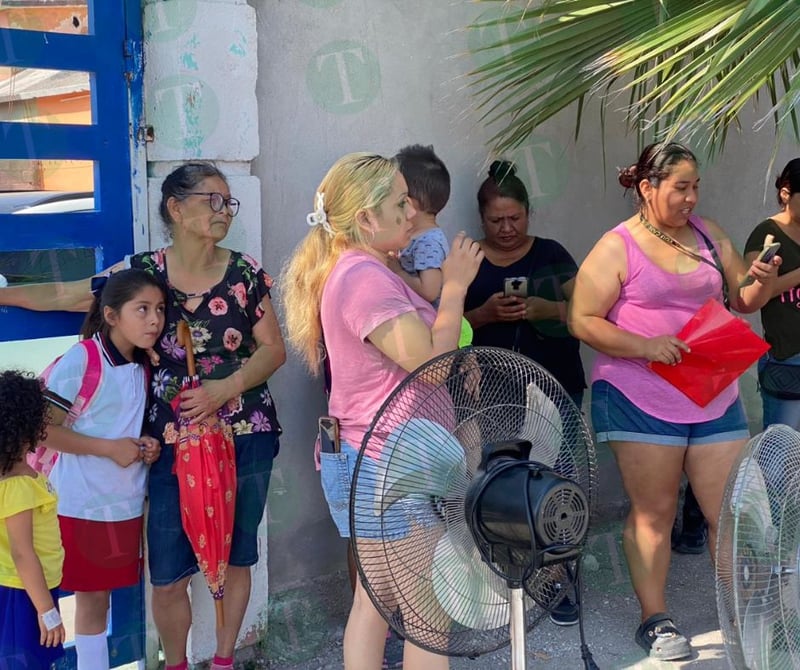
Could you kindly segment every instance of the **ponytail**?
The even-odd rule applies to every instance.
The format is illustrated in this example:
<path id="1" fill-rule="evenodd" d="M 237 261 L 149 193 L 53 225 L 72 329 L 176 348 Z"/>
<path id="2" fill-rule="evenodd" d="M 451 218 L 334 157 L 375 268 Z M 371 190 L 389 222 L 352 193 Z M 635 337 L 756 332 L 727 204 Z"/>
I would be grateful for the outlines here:
<path id="1" fill-rule="evenodd" d="M 282 272 L 281 292 L 288 341 L 298 352 L 312 373 L 319 374 L 323 356 L 320 308 L 324 285 L 343 252 L 352 249 L 371 249 L 357 221 L 359 211 L 379 208 L 390 192 L 398 170 L 393 160 L 369 153 L 354 153 L 342 157 L 331 167 L 318 188 L 314 211 L 307 221 L 314 226 L 296 248 Z"/>
<path id="2" fill-rule="evenodd" d="M 81 339 L 89 339 L 99 332 L 104 332 L 107 327 L 103 314 L 103 310 L 101 305 L 103 291 L 108 280 L 108 276 L 101 276 L 91 278 L 91 289 L 93 296 L 93 300 L 81 327 L 79 335 Z"/>

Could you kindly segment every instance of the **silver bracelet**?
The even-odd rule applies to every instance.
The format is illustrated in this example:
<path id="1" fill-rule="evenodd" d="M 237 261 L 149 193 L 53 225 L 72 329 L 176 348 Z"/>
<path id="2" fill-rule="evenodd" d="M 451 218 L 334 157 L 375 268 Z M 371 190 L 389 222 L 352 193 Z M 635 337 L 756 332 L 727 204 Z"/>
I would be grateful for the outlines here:
<path id="1" fill-rule="evenodd" d="M 50 631 L 56 628 L 62 624 L 62 620 L 58 609 L 54 608 L 40 615 L 47 630 Z"/>

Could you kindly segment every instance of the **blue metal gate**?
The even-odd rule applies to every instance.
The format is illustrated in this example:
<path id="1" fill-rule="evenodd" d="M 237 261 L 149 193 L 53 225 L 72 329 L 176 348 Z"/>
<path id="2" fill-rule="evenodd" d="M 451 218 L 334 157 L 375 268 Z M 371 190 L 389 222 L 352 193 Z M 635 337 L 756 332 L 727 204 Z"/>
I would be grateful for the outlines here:
<path id="1" fill-rule="evenodd" d="M 22 266 L 29 281 L 38 277 L 43 280 L 76 279 L 95 273 L 133 251 L 133 219 L 131 175 L 131 151 L 137 144 L 142 105 L 142 47 L 141 6 L 139 0 L 88 0 L 88 34 L 72 34 L 0 27 L 0 67 L 89 72 L 92 124 L 42 123 L 0 119 L 0 159 L 24 161 L 92 161 L 94 190 L 88 211 L 28 214 L 0 213 L 0 275 L 6 266 Z M 144 658 L 144 606 L 143 584 L 113 592 L 108 638 L 113 667 Z M 38 313 L 12 308 L 0 308 L 0 342 L 77 333 L 83 315 L 60 313 Z M 70 648 L 62 668 L 74 668 L 76 663 L 74 648 Z M 20 7 L 27 4 L 22 0 L 3 4 Z M 47 4 L 33 0 L 28 5 Z"/>
<path id="2" fill-rule="evenodd" d="M 18 215 L 0 212 L 0 275 L 4 266 L 14 261 L 36 265 L 34 276 L 49 279 L 76 279 L 90 275 L 133 251 L 133 230 L 131 184 L 131 145 L 136 143 L 140 118 L 142 53 L 141 8 L 139 0 L 88 0 L 88 34 L 69 34 L 0 27 L 0 66 L 89 73 L 92 121 L 90 125 L 40 123 L 0 120 L 0 159 L 92 161 L 94 174 L 94 206 L 92 211 L 51 214 L 28 214 L 23 219 Z M 6 341 L 77 333 L 82 317 L 62 313 L 46 314 L 6 308 L 0 310 L 0 341 Z M 87 256 L 94 263 L 87 274 Z"/>

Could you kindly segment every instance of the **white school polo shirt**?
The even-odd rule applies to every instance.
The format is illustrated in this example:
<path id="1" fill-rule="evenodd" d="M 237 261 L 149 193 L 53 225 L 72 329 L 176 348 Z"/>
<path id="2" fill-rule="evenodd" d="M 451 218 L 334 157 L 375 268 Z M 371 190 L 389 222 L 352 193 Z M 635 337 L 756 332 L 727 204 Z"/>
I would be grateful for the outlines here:
<path id="1" fill-rule="evenodd" d="M 128 520 L 142 515 L 146 484 L 147 468 L 140 460 L 124 469 L 111 459 L 97 456 L 60 453 L 49 478 L 58 494 L 58 514 L 79 519 L 110 522 Z M 90 436 L 108 438 L 130 437 L 137 438 L 141 435 L 146 401 L 146 375 L 141 364 L 127 361 L 109 339 L 98 334 L 94 339 L 100 343 L 103 372 L 101 383 L 87 408 L 72 426 L 73 431 Z M 67 411 L 78 394 L 86 364 L 86 356 L 82 346 L 75 345 L 54 365 L 47 383 L 50 401 Z"/>

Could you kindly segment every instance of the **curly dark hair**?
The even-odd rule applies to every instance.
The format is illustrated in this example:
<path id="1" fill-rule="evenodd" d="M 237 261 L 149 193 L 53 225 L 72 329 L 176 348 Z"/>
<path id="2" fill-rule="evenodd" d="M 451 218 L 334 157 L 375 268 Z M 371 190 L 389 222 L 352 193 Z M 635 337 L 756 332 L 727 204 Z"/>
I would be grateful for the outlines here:
<path id="1" fill-rule="evenodd" d="M 7 474 L 17 462 L 21 461 L 29 451 L 33 451 L 37 444 L 45 439 L 49 408 L 40 380 L 30 373 L 13 370 L 0 371 L 0 474 Z"/>

